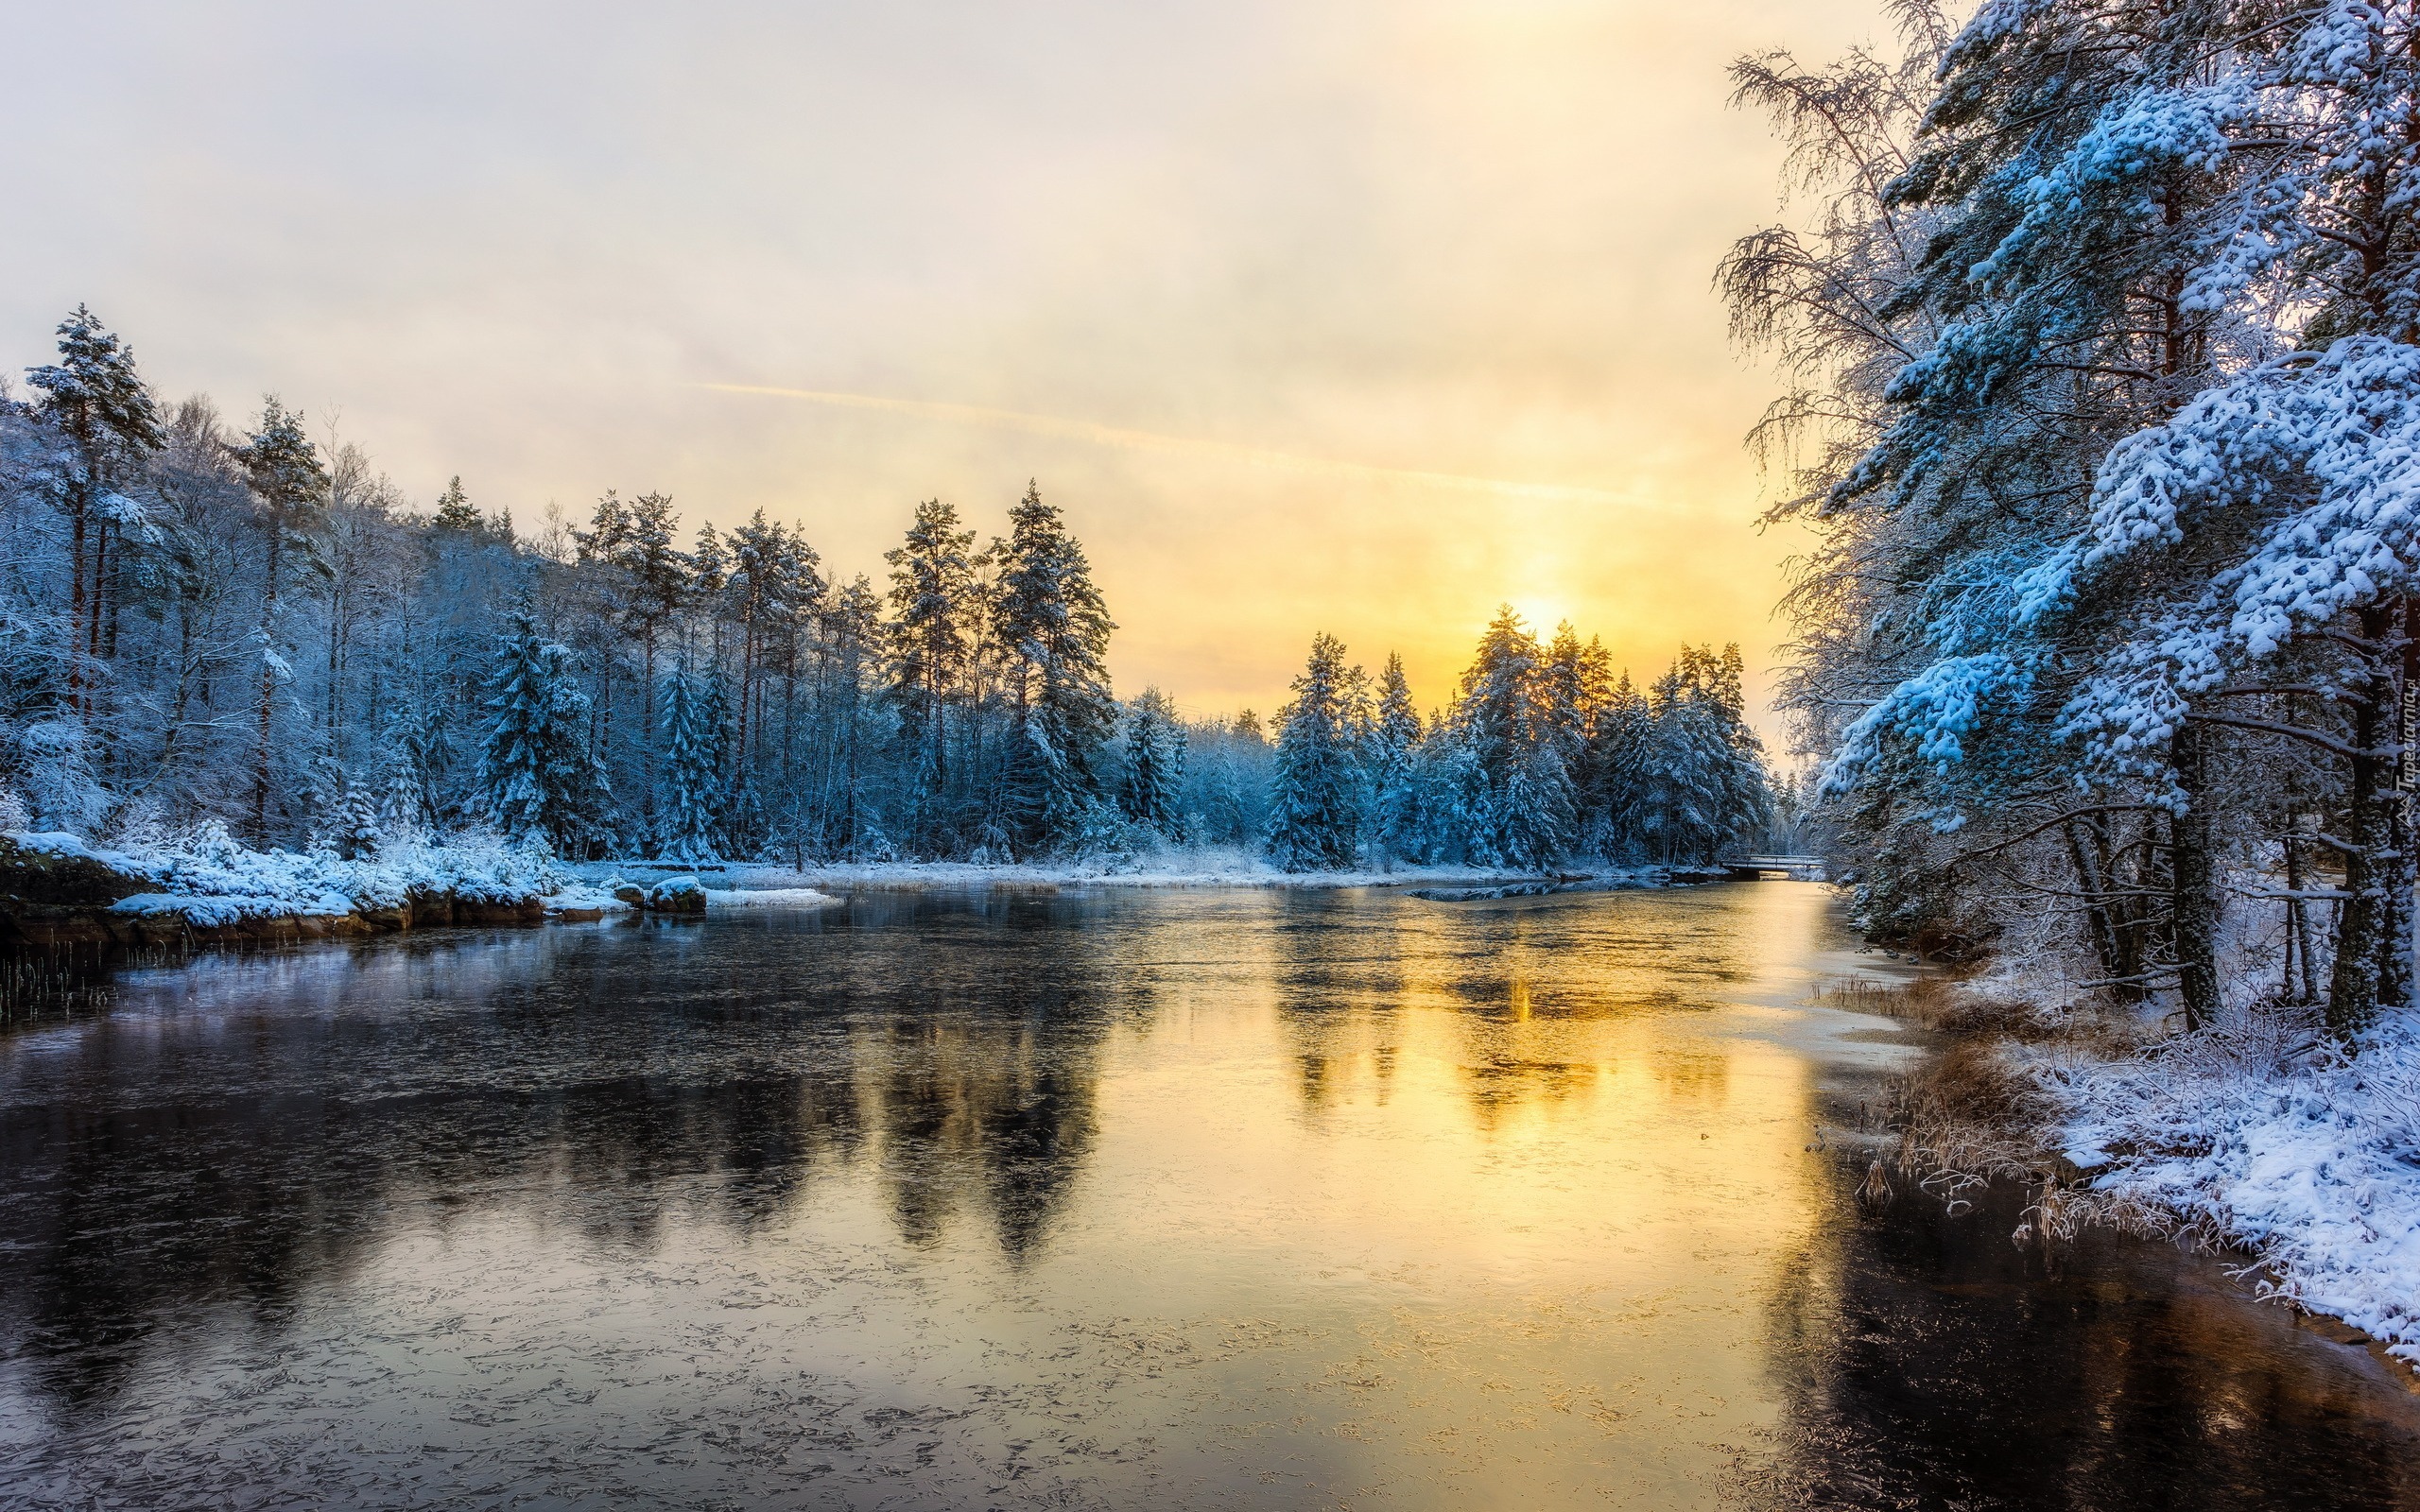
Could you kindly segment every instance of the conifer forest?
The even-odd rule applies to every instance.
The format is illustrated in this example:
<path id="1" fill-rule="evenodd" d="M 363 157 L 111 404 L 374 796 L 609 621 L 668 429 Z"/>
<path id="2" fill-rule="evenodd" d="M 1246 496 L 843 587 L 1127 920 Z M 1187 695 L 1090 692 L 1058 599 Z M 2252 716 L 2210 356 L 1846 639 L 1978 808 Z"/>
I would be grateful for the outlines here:
<path id="1" fill-rule="evenodd" d="M 583 519 L 520 520 L 479 505 L 458 477 L 436 500 L 407 500 L 356 446 L 325 444 L 275 396 L 239 419 L 202 397 L 171 402 L 147 387 L 129 343 L 80 306 L 59 325 L 57 360 L 33 366 L 0 419 L 0 499 L 8 545 L 0 783 L 32 827 L 137 846 L 214 824 L 251 847 L 374 852 L 382 835 L 486 833 L 572 859 L 1003 862 L 1217 846 L 1262 850 L 1288 871 L 1438 863 L 1537 869 L 1564 861 L 1699 862 L 1762 837 L 1774 817 L 1763 751 L 1748 722 L 1738 651 L 1692 648 L 1642 686 L 1564 624 L 1545 642 L 1508 609 L 1488 628 L 1452 696 L 1424 713 L 1394 658 L 1375 679 L 1323 634 L 1280 711 L 1193 713 L 1154 687 L 1118 696 L 1105 664 L 1115 625 L 1065 511 L 1030 484 L 990 536 L 947 501 L 925 500 L 873 575 L 826 564 L 803 524 L 756 515 L 731 530 L 689 526 L 666 493 L 606 491 Z"/>

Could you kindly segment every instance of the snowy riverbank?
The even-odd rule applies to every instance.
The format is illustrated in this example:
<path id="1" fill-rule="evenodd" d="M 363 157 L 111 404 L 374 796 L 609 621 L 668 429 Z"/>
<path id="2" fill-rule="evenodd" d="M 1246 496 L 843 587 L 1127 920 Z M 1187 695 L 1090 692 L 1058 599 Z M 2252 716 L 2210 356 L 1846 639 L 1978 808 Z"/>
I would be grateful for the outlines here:
<path id="1" fill-rule="evenodd" d="M 2011 1051 L 2011 1061 L 2046 1092 L 2051 1115 L 2045 1141 L 2083 1173 L 2086 1201 L 2123 1222 L 2239 1246 L 2256 1266 L 2262 1290 L 2307 1311 L 2335 1316 L 2371 1335 L 2404 1362 L 2420 1367 L 2420 1026 L 2397 1017 L 2379 1025 L 2349 1055 L 2316 1033 L 2316 1024 L 2262 1019 L 2158 1041 L 2118 1059 L 2084 1056 L 2048 1046 Z"/>
<path id="2" fill-rule="evenodd" d="M 215 826 L 147 846 L 99 847 L 64 833 L 0 833 L 0 937 L 44 944 L 305 937 L 460 924 L 596 919 L 629 909 L 681 913 L 830 905 L 835 892 L 859 888 L 1130 886 L 1335 888 L 1367 886 L 1485 888 L 1540 881 L 1537 873 L 1463 867 L 1422 867 L 1385 871 L 1284 872 L 1243 850 L 1175 850 L 1155 855 L 1034 864 L 895 863 L 792 868 L 755 864 L 688 865 L 635 860 L 570 864 L 489 837 L 466 835 L 440 844 L 397 839 L 363 858 L 247 848 Z M 1600 868 L 1584 875 L 1597 885 L 1643 887 L 1668 885 L 1672 875 L 1660 868 Z"/>
<path id="3" fill-rule="evenodd" d="M 215 825 L 178 837 L 143 846 L 101 847 L 64 833 L 0 833 L 0 914 L 15 936 L 32 943 L 136 943 L 153 939 L 308 936 L 457 923 L 536 921 L 553 909 L 621 907 L 619 901 L 591 896 L 545 858 L 492 839 L 474 837 L 441 845 L 398 839 L 372 859 L 249 849 Z"/>
<path id="4" fill-rule="evenodd" d="M 2003 969 L 1985 977 L 1916 989 L 1907 1012 L 1962 1037 L 1910 1087 L 1903 1159 L 1928 1179 L 2018 1177 L 2034 1185 L 2038 1197 L 2017 1240 L 2102 1225 L 2213 1249 L 2262 1295 L 2352 1325 L 2405 1364 L 2420 1369 L 2420 1021 L 2390 1016 L 2349 1050 L 2327 1038 L 2318 1009 L 2231 1006 L 2221 1024 L 2183 1034 L 2158 1013 L 2064 1004 L 2070 996 L 2044 974 Z"/>

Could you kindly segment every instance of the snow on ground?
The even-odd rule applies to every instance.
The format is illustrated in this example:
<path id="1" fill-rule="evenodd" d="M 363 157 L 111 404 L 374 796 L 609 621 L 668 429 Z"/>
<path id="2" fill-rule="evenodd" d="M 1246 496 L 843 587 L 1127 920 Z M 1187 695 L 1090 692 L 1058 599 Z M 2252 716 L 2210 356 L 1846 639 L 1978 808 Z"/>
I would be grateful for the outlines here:
<path id="1" fill-rule="evenodd" d="M 307 915 L 336 915 L 397 906 L 411 893 L 444 893 L 478 902 L 510 903 L 561 891 L 571 879 L 550 859 L 486 836 L 464 836 L 441 845 L 402 839 L 388 843 L 373 859 L 345 860 L 330 854 L 251 850 L 233 840 L 222 826 L 211 824 L 181 837 L 148 846 L 105 850 L 66 833 L 11 833 L 8 837 L 27 850 L 94 859 L 128 874 L 152 879 L 159 887 L 117 902 L 112 910 L 131 914 L 180 913 L 197 926 L 207 927 L 253 919 Z"/>
<path id="2" fill-rule="evenodd" d="M 793 886 L 723 890 L 707 889 L 704 897 L 709 910 L 727 908 L 786 908 L 821 907 L 838 903 L 840 900 L 817 888 Z"/>
<path id="3" fill-rule="evenodd" d="M 836 902 L 833 889 L 1078 885 L 1352 887 L 1378 885 L 1482 886 L 1536 880 L 1535 874 L 1469 867 L 1410 867 L 1391 871 L 1283 872 L 1253 853 L 1229 849 L 1174 850 L 1144 858 L 1107 858 L 1032 864 L 896 863 L 786 867 L 741 863 L 696 866 L 633 861 L 566 864 L 489 836 L 468 835 L 440 843 L 391 840 L 373 857 L 347 861 L 329 853 L 251 850 L 233 840 L 222 825 L 210 824 L 174 839 L 113 850 L 97 848 L 68 833 L 9 833 L 8 837 L 28 850 L 89 858 L 157 885 L 112 906 L 130 914 L 181 914 L 198 927 L 296 915 L 332 915 L 395 907 L 412 893 L 445 893 L 475 902 L 510 903 L 543 896 L 551 913 L 627 909 L 614 887 L 701 887 L 708 908 L 823 906 Z M 1589 875 L 1649 885 L 1664 880 L 1657 868 L 1599 868 Z"/>
<path id="4" fill-rule="evenodd" d="M 2312 1312 L 2335 1315 L 2375 1337 L 2404 1361 L 2420 1366 L 2420 1023 L 2398 1015 L 2370 1032 L 2349 1056 L 2303 1024 L 2247 1017 L 2237 1025 L 2161 1041 L 2136 1056 L 2112 1061 L 2047 1047 L 2013 1053 L 2051 1095 L 2059 1113 L 2049 1142 L 2089 1176 L 2092 1192 L 2108 1200 L 2146 1205 L 2249 1249 L 2264 1271 L 2263 1289 Z"/>
<path id="5" fill-rule="evenodd" d="M 614 913 L 631 910 L 634 905 L 615 896 L 610 886 L 592 885 L 581 882 L 567 882 L 544 897 L 546 910 L 551 916 L 580 911 Z"/>

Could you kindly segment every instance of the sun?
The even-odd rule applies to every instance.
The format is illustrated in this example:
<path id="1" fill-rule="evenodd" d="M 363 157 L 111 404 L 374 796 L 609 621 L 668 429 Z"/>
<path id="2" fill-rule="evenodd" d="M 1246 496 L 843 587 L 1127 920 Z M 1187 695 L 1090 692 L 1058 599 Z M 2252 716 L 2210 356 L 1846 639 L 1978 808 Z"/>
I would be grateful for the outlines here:
<path id="1" fill-rule="evenodd" d="M 1557 625 L 1573 616 L 1570 608 L 1564 600 L 1547 597 L 1513 595 L 1506 600 L 1521 617 L 1528 629 L 1542 640 L 1551 636 Z"/>

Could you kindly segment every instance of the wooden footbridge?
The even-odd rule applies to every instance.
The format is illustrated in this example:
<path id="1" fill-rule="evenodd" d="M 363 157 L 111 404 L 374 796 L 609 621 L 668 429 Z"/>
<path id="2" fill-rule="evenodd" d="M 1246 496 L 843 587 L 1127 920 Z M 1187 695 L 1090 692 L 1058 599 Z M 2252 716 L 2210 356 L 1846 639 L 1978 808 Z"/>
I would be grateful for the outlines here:
<path id="1" fill-rule="evenodd" d="M 1722 861 L 1716 864 L 1733 880 L 1752 881 L 1772 878 L 1795 881 L 1821 882 L 1827 880 L 1824 861 L 1818 857 L 1767 855 Z"/>

